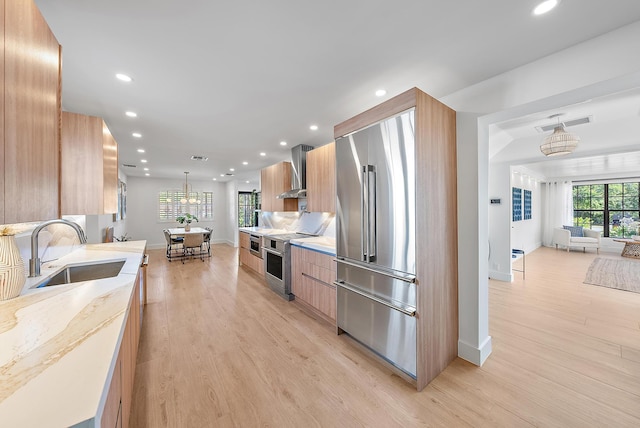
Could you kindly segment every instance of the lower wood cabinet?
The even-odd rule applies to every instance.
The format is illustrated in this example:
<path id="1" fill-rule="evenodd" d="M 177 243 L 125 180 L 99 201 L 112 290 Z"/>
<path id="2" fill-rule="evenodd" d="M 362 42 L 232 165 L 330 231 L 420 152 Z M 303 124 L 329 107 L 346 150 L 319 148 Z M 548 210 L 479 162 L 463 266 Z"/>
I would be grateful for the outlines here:
<path id="1" fill-rule="evenodd" d="M 312 250 L 292 246 L 291 251 L 292 279 L 292 292 L 297 300 L 335 325 L 336 315 L 336 288 L 333 283 L 336 277 L 336 264 L 333 256 Z"/>
<path id="2" fill-rule="evenodd" d="M 125 327 L 107 397 L 100 421 L 100 427 L 128 427 L 133 398 L 133 391 L 138 345 L 141 331 L 141 319 L 144 305 L 145 271 L 140 269 L 137 276 L 131 302 L 127 312 L 127 317 Z"/>
<path id="3" fill-rule="evenodd" d="M 245 232 L 239 232 L 239 240 L 240 244 L 239 257 L 239 264 L 245 266 L 264 276 L 264 266 L 263 259 L 254 255 L 250 251 L 250 234 Z"/>

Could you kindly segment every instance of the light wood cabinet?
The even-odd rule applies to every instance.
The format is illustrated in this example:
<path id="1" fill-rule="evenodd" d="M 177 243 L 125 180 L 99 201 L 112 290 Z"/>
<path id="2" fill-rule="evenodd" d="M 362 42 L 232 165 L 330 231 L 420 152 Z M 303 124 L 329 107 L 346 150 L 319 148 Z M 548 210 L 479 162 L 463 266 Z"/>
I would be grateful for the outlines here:
<path id="1" fill-rule="evenodd" d="M 84 215 L 117 213 L 118 159 L 117 144 L 103 120 L 97 117 L 67 112 L 62 112 L 61 152 L 61 210 L 63 215 Z"/>
<path id="2" fill-rule="evenodd" d="M 121 404 L 122 388 L 121 377 L 122 355 L 122 346 L 121 348 L 116 363 L 104 408 L 101 419 L 100 427 L 117 427 L 122 418 L 121 413 Z"/>
<path id="3" fill-rule="evenodd" d="M 307 211 L 312 212 L 335 212 L 336 192 L 336 175 L 335 142 L 326 145 L 307 152 L 307 176 L 306 180 L 307 184 Z"/>
<path id="4" fill-rule="evenodd" d="M 301 302 L 307 307 L 335 325 L 336 315 L 336 288 L 333 283 L 336 277 L 336 264 L 332 256 L 308 249 L 292 246 L 291 251 L 292 281 L 292 293 L 296 296 L 296 301 Z"/>
<path id="5" fill-rule="evenodd" d="M 58 218 L 60 213 L 58 183 L 59 170 L 60 112 L 60 46 L 37 7 L 31 0 L 3 0 L 0 15 L 3 24 L 1 52 L 2 60 L 2 70 L 1 79 L 2 93 L 0 117 L 0 164 L 2 168 L 0 175 L 0 224 L 44 220 Z"/>
<path id="6" fill-rule="evenodd" d="M 239 240 L 240 244 L 239 255 L 239 264 L 247 267 L 255 271 L 260 275 L 264 275 L 264 263 L 262 258 L 256 256 L 250 252 L 250 234 L 245 232 L 239 232 Z"/>
<path id="7" fill-rule="evenodd" d="M 240 248 L 250 249 L 250 234 L 246 232 L 239 232 L 239 242 Z"/>
<path id="8" fill-rule="evenodd" d="M 125 327 L 121 341 L 117 359 L 102 414 L 100 418 L 101 427 L 128 427 L 132 407 L 133 391 L 137 354 L 140 336 L 144 304 L 144 290 L 146 286 L 145 269 L 141 268 L 138 273 L 130 304 L 128 309 Z"/>
<path id="9" fill-rule="evenodd" d="M 291 162 L 280 162 L 280 163 L 272 165 L 261 170 L 261 207 L 262 211 L 271 212 L 294 211 L 298 210 L 298 199 L 277 199 L 276 196 L 286 191 L 291 189 Z"/>

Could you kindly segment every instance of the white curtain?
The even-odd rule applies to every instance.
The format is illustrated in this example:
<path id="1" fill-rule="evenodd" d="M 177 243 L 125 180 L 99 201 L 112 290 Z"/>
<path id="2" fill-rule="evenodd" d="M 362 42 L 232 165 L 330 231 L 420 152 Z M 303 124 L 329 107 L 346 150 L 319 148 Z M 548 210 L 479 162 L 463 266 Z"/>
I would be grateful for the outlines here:
<path id="1" fill-rule="evenodd" d="M 565 225 L 573 225 L 573 206 L 572 185 L 571 181 L 559 181 L 557 182 L 550 182 L 544 183 L 544 188 L 545 192 L 543 202 L 543 211 L 542 228 L 543 236 L 542 242 L 544 246 L 553 246 L 553 228 Z"/>

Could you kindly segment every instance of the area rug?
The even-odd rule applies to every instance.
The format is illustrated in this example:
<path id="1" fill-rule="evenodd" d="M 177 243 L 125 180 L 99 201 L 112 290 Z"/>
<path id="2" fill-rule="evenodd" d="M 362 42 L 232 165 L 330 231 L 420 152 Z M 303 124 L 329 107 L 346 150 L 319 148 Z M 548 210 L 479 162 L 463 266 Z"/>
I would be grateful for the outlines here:
<path id="1" fill-rule="evenodd" d="M 640 293 L 640 260 L 626 260 L 597 257 L 592 263 L 588 269 L 584 283 L 594 285 Z"/>

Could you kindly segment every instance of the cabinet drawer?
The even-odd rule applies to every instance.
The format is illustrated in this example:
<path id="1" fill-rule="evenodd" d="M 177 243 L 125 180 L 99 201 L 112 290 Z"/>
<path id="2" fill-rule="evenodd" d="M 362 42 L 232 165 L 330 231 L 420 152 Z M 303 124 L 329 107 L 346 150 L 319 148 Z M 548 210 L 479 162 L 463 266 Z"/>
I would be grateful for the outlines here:
<path id="1" fill-rule="evenodd" d="M 302 275 L 301 288 L 301 295 L 295 297 L 299 298 L 312 306 L 324 314 L 332 320 L 336 319 L 336 287 L 320 281 L 303 273 Z"/>
<path id="2" fill-rule="evenodd" d="M 239 235 L 239 242 L 240 248 L 245 248 L 249 249 L 250 247 L 250 237 L 248 233 L 244 232 L 240 232 Z"/>

